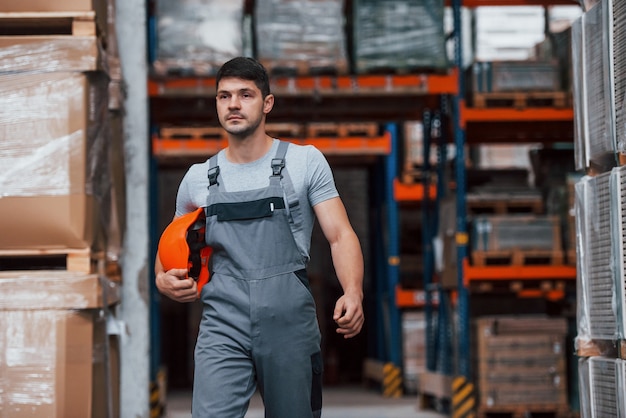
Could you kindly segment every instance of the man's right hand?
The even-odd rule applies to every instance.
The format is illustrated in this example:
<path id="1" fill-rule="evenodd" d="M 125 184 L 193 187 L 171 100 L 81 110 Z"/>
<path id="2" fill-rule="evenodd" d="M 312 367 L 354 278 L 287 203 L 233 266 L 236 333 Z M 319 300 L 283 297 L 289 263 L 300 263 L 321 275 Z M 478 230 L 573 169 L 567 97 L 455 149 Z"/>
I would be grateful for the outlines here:
<path id="1" fill-rule="evenodd" d="M 197 284 L 193 279 L 187 277 L 187 269 L 172 269 L 166 272 L 161 271 L 156 274 L 156 285 L 158 290 L 167 297 L 178 302 L 193 302 L 198 299 Z"/>

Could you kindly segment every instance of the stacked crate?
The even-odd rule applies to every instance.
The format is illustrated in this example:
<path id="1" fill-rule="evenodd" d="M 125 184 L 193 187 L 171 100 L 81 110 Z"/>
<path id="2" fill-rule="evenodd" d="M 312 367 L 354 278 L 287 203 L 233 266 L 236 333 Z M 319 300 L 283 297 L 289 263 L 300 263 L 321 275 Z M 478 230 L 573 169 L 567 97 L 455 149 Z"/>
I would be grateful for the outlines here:
<path id="1" fill-rule="evenodd" d="M 565 318 L 552 318 L 540 316 L 521 316 L 509 317 L 482 317 L 475 320 L 475 335 L 477 359 L 477 378 L 479 397 L 478 409 L 481 417 L 490 414 L 510 414 L 505 416 L 525 416 L 540 413 L 562 414 L 569 410 L 567 399 L 567 374 L 565 344 L 567 325 Z"/>
<path id="2" fill-rule="evenodd" d="M 0 2 L 0 24 L 3 29 L 0 40 L 0 157 L 0 309 L 0 410 L 5 416 L 88 417 L 114 416 L 118 397 L 116 341 L 106 333 L 106 322 L 119 298 L 120 277 L 117 261 L 121 254 L 121 228 L 114 224 L 123 218 L 121 196 L 114 202 L 112 180 L 123 177 L 119 172 L 114 175 L 110 157 L 112 142 L 120 141 L 119 116 L 122 96 L 111 102 L 109 92 L 121 91 L 121 73 L 115 46 L 114 23 L 108 13 L 114 2 L 85 0 Z M 118 240 L 109 241 L 112 229 L 116 231 Z M 111 123 L 113 113 L 117 113 L 117 123 Z"/>

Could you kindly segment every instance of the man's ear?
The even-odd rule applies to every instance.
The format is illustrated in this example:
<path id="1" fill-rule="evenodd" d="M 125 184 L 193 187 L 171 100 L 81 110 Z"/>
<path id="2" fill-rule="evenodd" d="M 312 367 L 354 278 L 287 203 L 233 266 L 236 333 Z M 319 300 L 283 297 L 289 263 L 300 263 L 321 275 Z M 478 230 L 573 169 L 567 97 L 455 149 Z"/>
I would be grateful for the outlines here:
<path id="1" fill-rule="evenodd" d="M 266 96 L 264 100 L 263 113 L 266 114 L 270 113 L 271 109 L 272 110 L 274 103 L 274 98 L 273 94 L 270 94 Z"/>

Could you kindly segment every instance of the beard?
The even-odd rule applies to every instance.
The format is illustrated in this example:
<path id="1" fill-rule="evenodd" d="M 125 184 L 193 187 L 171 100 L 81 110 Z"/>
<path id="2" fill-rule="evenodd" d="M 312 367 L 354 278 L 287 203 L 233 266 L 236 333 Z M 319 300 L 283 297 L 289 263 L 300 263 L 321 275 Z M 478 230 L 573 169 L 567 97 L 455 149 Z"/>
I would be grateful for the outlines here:
<path id="1" fill-rule="evenodd" d="M 248 124 L 244 123 L 239 123 L 234 125 L 230 125 L 224 124 L 224 128 L 226 132 L 235 138 L 243 139 L 249 136 L 255 132 L 260 125 L 262 120 L 262 114 L 255 120 L 251 121 Z"/>

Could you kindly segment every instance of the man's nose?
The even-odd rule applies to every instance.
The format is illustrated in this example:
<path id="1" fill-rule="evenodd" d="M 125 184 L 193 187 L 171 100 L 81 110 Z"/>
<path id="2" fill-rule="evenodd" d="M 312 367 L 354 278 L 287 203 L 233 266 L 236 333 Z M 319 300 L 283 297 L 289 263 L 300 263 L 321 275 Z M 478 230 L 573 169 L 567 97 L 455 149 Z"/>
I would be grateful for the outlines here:
<path id="1" fill-rule="evenodd" d="M 229 108 L 239 108 L 240 106 L 240 102 L 239 97 L 235 96 L 237 95 L 232 95 L 230 99 L 228 104 Z"/>

